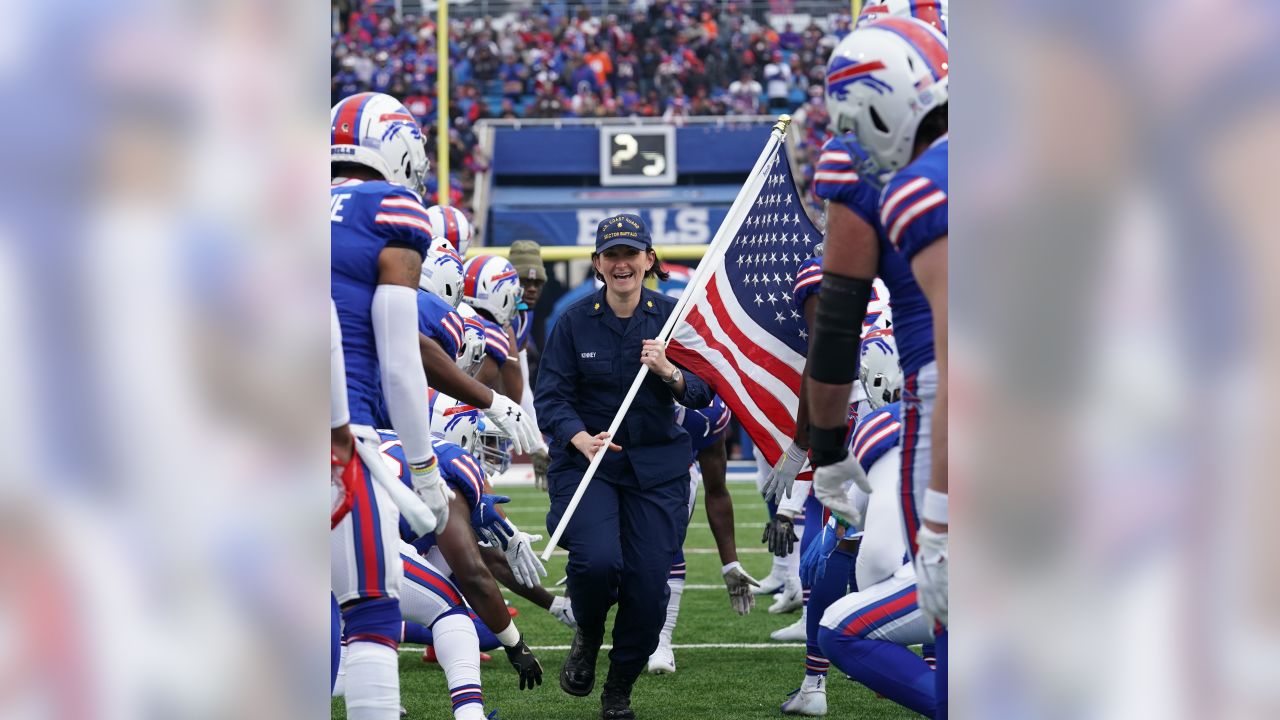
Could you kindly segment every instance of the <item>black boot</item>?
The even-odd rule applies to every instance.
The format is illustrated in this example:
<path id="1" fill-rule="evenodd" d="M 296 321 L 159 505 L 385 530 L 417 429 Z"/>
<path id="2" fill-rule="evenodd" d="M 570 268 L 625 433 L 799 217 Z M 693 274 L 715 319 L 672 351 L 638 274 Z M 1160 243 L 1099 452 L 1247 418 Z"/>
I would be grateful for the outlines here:
<path id="1" fill-rule="evenodd" d="M 560 673 L 560 687 L 568 694 L 581 697 L 590 695 L 594 688 L 596 663 L 599 650 L 603 640 L 603 633 L 595 637 L 586 637 L 580 628 L 575 634 L 571 648 Z"/>
<path id="2" fill-rule="evenodd" d="M 630 705 L 630 699 L 632 688 L 640 672 L 640 668 L 632 670 L 624 669 L 611 665 L 602 693 L 602 708 L 601 719 L 606 720 L 634 720 L 636 716 Z"/>

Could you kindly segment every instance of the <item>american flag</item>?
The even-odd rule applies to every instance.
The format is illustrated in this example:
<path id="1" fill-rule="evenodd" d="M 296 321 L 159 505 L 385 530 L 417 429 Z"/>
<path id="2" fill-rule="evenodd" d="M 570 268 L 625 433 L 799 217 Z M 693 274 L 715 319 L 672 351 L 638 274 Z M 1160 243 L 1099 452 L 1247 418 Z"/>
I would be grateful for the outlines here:
<path id="1" fill-rule="evenodd" d="M 667 353 L 709 383 L 731 409 L 768 463 L 775 463 L 792 438 L 808 338 L 802 314 L 792 300 L 796 270 L 823 238 L 806 214 L 781 145 L 765 168 L 767 177 L 750 210 L 720 259 L 706 258 L 703 262 L 714 262 L 713 273 L 702 296 L 674 332 Z"/>

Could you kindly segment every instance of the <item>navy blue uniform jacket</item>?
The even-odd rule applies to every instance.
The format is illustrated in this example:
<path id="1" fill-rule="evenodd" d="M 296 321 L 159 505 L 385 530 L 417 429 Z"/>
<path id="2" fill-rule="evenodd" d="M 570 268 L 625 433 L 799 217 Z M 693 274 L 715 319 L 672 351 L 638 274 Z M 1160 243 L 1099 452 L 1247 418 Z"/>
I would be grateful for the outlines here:
<path id="1" fill-rule="evenodd" d="M 549 476 L 573 473 L 580 479 L 590 462 L 569 440 L 581 430 L 593 435 L 607 430 L 639 370 L 643 340 L 656 338 L 675 307 L 675 299 L 645 288 L 632 319 L 619 319 L 608 305 L 603 288 L 566 309 L 555 324 L 542 356 L 534 403 L 541 431 L 551 437 Z M 632 470 L 642 489 L 677 478 L 688 471 L 691 444 L 687 432 L 673 420 L 675 397 L 671 388 L 652 373 L 648 374 L 613 440 L 624 449 L 620 452 L 608 451 L 597 473 L 608 481 L 628 483 Z M 714 395 L 704 381 L 682 367 L 686 388 L 681 403 L 690 408 L 708 407 Z"/>

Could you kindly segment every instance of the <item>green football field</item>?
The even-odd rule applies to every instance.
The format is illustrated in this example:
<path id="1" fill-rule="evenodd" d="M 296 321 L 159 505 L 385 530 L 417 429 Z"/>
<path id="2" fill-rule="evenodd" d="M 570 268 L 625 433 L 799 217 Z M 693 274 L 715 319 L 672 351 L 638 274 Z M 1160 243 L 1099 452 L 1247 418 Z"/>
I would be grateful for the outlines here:
<path id="1" fill-rule="evenodd" d="M 765 611 L 770 599 L 764 597 L 750 615 L 741 618 L 732 612 L 719 574 L 720 564 L 700 498 L 686 539 L 687 582 L 674 639 L 677 673 L 670 675 L 643 675 L 633 690 L 632 705 L 640 720 L 677 720 L 687 718 L 726 718 L 736 720 L 782 717 L 778 706 L 803 680 L 804 645 L 772 642 L 768 633 L 796 621 L 800 614 L 770 615 Z M 519 691 L 517 678 L 500 648 L 492 652 L 494 659 L 481 665 L 486 712 L 497 710 L 499 720 L 589 720 L 600 716 L 599 694 L 607 669 L 607 650 L 601 652 L 594 695 L 586 698 L 570 697 L 558 687 L 558 674 L 573 633 L 543 610 L 506 591 L 519 613 L 515 620 L 544 667 L 544 684 L 531 691 Z M 404 645 L 401 649 L 401 698 L 411 720 L 452 718 L 444 675 L 438 665 L 421 662 L 421 646 Z M 767 512 L 752 483 L 730 483 L 735 505 L 737 544 L 742 565 L 758 580 L 769 572 L 771 559 L 759 541 Z M 919 716 L 848 680 L 833 666 L 828 689 L 828 716 L 836 718 L 911 718 Z M 548 503 L 546 494 L 531 487 L 503 487 L 498 490 L 513 499 L 506 507 L 509 517 L 526 531 L 547 535 L 544 525 Z M 548 576 L 544 583 L 558 593 L 552 584 L 563 576 L 565 554 L 559 550 L 547 564 Z M 332 703 L 333 718 L 347 717 L 340 698 Z"/>

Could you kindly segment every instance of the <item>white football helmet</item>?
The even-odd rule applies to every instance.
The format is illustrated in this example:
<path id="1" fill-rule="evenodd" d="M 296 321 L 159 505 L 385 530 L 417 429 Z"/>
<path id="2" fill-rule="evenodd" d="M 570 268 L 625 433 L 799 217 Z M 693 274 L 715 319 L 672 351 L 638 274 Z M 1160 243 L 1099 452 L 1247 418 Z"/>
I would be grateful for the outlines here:
<path id="1" fill-rule="evenodd" d="M 860 379 L 869 404 L 875 409 L 900 400 L 903 378 L 895 340 L 891 329 L 880 329 L 869 333 L 863 340 L 861 347 Z"/>
<path id="2" fill-rule="evenodd" d="M 486 341 L 485 327 L 480 323 L 474 310 L 465 302 L 456 307 L 464 322 L 464 341 L 462 351 L 456 362 L 459 368 L 473 377 L 477 374 L 485 357 Z"/>
<path id="3" fill-rule="evenodd" d="M 457 208 L 449 206 L 435 205 L 427 208 L 427 214 L 432 230 L 432 235 L 437 238 L 445 238 L 460 256 L 465 256 L 473 235 L 473 227 L 463 212 Z"/>
<path id="4" fill-rule="evenodd" d="M 873 282 L 872 294 L 869 300 L 863 322 L 862 333 L 863 338 L 875 330 L 892 327 L 892 314 L 889 295 L 887 288 L 878 276 Z"/>
<path id="5" fill-rule="evenodd" d="M 522 297 L 522 290 L 516 270 L 507 259 L 493 255 L 478 255 L 465 262 L 463 292 L 465 301 L 476 309 L 488 312 L 496 323 L 503 326 L 508 325 Z"/>
<path id="6" fill-rule="evenodd" d="M 872 22 L 889 17 L 913 17 L 932 25 L 944 35 L 948 34 L 947 25 L 948 5 L 947 0 L 874 0 L 864 6 L 856 21 L 856 27 L 863 27 Z"/>
<path id="7" fill-rule="evenodd" d="M 368 167 L 380 173 L 388 182 L 406 187 L 421 195 L 430 165 L 427 155 L 424 137 L 417 120 L 397 99 L 383 93 L 365 92 L 345 98 L 331 108 L 331 163 L 352 163 Z"/>
<path id="8" fill-rule="evenodd" d="M 433 247 L 429 251 L 422 265 L 419 287 L 423 290 L 434 294 L 457 308 L 462 301 L 463 261 L 449 246 L 442 249 Z"/>
<path id="9" fill-rule="evenodd" d="M 460 447 L 478 458 L 479 434 L 484 423 L 482 411 L 430 388 L 428 392 L 431 412 L 431 430 L 433 434 Z"/>
<path id="10" fill-rule="evenodd" d="M 931 25 L 913 18 L 887 17 L 858 28 L 837 45 L 828 63 L 826 77 L 827 103 L 832 123 L 837 133 L 854 132 L 863 148 L 887 171 L 896 172 L 910 161 L 920 123 L 928 112 L 948 102 L 949 58 L 947 39 Z"/>

